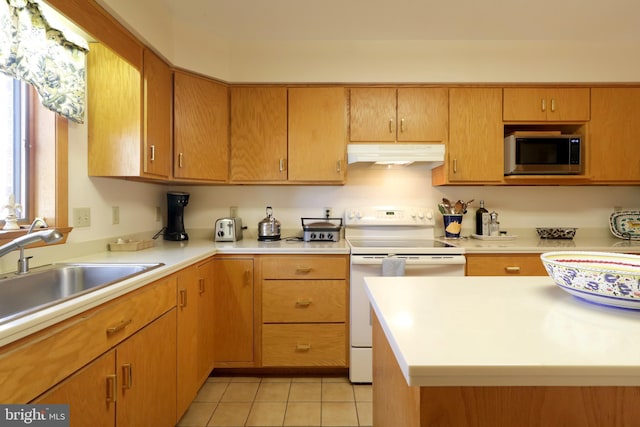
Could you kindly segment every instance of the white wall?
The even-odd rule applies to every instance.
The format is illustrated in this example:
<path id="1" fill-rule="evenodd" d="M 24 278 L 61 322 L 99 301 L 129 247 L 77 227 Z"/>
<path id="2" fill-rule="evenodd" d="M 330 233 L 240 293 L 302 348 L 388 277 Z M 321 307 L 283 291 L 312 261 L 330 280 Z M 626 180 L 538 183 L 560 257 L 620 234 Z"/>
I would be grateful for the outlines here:
<path id="1" fill-rule="evenodd" d="M 116 10 L 129 27 L 177 66 L 231 82 L 439 82 L 636 82 L 640 80 L 640 42 L 600 41 L 387 41 L 225 42 L 192 30 L 187 23 L 174 22 L 157 1 L 101 0 L 108 9 Z M 502 228 L 548 226 L 607 227 L 608 217 L 614 206 L 640 207 L 640 187 L 432 187 L 429 171 L 413 168 L 391 171 L 350 168 L 345 186 L 253 186 L 171 187 L 191 194 L 190 203 L 185 209 L 185 227 L 190 228 L 213 227 L 214 219 L 229 215 L 228 206 L 237 206 L 246 226 L 254 228 L 264 216 L 264 206 L 271 205 L 286 229 L 298 227 L 302 216 L 320 216 L 325 206 L 333 206 L 335 215 L 342 215 L 345 208 L 357 205 L 390 204 L 409 204 L 435 207 L 443 196 L 453 199 L 484 199 L 489 209 L 500 213 Z M 155 221 L 155 205 L 166 211 L 166 187 L 129 181 L 86 177 L 86 126 L 70 125 L 70 207 L 90 207 L 92 211 L 92 227 L 74 229 L 70 241 L 84 241 L 148 230 L 155 231 L 163 225 Z M 120 225 L 111 225 L 111 206 L 120 206 Z M 474 217 L 468 215 L 462 232 L 470 232 Z"/>

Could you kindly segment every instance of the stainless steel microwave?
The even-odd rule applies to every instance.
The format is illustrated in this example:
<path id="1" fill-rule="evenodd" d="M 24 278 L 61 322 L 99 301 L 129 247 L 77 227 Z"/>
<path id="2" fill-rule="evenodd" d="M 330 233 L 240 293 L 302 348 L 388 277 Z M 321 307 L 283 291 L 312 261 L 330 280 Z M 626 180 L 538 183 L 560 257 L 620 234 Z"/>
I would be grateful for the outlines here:
<path id="1" fill-rule="evenodd" d="M 522 136 L 510 135 L 504 138 L 504 175 L 533 175 L 537 174 L 546 175 L 580 174 L 584 172 L 583 162 L 583 137 L 579 135 L 538 135 Z"/>

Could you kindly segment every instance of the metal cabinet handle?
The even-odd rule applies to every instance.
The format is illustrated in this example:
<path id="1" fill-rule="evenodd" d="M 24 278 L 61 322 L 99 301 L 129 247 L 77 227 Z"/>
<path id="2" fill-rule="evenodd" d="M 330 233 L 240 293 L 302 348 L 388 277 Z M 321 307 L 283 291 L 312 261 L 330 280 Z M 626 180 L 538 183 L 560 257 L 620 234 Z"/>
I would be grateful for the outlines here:
<path id="1" fill-rule="evenodd" d="M 296 351 L 308 351 L 311 349 L 311 345 L 307 343 L 300 343 L 296 345 Z"/>
<path id="2" fill-rule="evenodd" d="M 179 291 L 179 307 L 183 308 L 187 306 L 187 291 L 186 289 L 182 289 L 180 290 Z"/>
<path id="3" fill-rule="evenodd" d="M 547 100 L 543 99 L 541 101 L 541 111 L 544 112 L 546 111 L 546 101 Z"/>
<path id="4" fill-rule="evenodd" d="M 150 148 L 150 160 L 153 161 L 155 160 L 155 145 L 151 145 Z"/>
<path id="5" fill-rule="evenodd" d="M 555 103 L 556 105 L 555 99 L 552 98 L 551 101 L 551 111 L 555 113 L 556 107 Z"/>
<path id="6" fill-rule="evenodd" d="M 243 274 L 243 278 L 244 282 L 245 285 L 249 285 L 251 282 L 251 271 L 249 270 L 245 270 Z"/>
<path id="7" fill-rule="evenodd" d="M 107 389 L 106 392 L 106 401 L 109 402 L 116 402 L 117 398 L 117 376 L 114 374 L 110 375 L 107 375 L 106 378 Z"/>
<path id="8" fill-rule="evenodd" d="M 125 329 L 128 325 L 132 323 L 132 319 L 127 319 L 129 320 L 123 320 L 118 323 L 118 324 L 107 328 L 106 332 L 108 336 L 110 336 L 120 331 Z"/>
<path id="9" fill-rule="evenodd" d="M 280 159 L 279 162 L 279 172 L 283 172 L 284 170 L 284 159 Z"/>
<path id="10" fill-rule="evenodd" d="M 400 125 L 401 133 L 405 132 L 405 120 L 403 117 L 400 122 Z"/>
<path id="11" fill-rule="evenodd" d="M 179 153 L 178 164 L 179 168 L 182 168 L 183 166 L 183 153 Z"/>
<path id="12" fill-rule="evenodd" d="M 131 364 L 123 364 L 122 367 L 122 377 L 123 375 L 122 384 L 122 389 L 131 389 L 132 385 L 133 385 L 132 366 Z"/>
<path id="13" fill-rule="evenodd" d="M 394 121 L 392 117 L 389 121 L 389 133 L 393 133 L 393 123 Z"/>
<path id="14" fill-rule="evenodd" d="M 341 163 L 343 162 L 340 160 L 339 159 L 336 163 L 336 172 L 340 173 L 342 168 Z"/>
<path id="15" fill-rule="evenodd" d="M 205 280 L 204 278 L 200 278 L 199 281 L 199 293 L 202 294 L 205 292 Z"/>
<path id="16" fill-rule="evenodd" d="M 307 267 L 301 266 L 303 267 L 296 267 L 296 270 L 295 270 L 297 274 L 306 274 L 311 272 L 312 270 L 312 268 L 311 267 Z"/>
<path id="17" fill-rule="evenodd" d="M 312 303 L 312 299 L 308 298 L 304 298 L 306 299 L 301 299 L 296 301 L 296 306 L 305 307 L 309 307 Z"/>
<path id="18" fill-rule="evenodd" d="M 453 159 L 453 172 L 454 174 L 457 173 L 457 159 Z"/>
<path id="19" fill-rule="evenodd" d="M 520 272 L 520 267 L 518 266 L 506 266 L 505 269 L 506 272 L 509 273 L 516 273 Z"/>

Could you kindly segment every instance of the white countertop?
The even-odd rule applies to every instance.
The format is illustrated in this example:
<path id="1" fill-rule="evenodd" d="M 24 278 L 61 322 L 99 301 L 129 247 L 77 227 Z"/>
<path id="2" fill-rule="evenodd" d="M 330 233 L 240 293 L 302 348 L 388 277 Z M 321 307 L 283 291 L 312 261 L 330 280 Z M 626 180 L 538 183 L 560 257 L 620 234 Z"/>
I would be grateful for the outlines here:
<path id="1" fill-rule="evenodd" d="M 577 229 L 574 239 L 539 239 L 534 227 L 526 229 L 517 229 L 509 230 L 507 236 L 517 236 L 513 239 L 491 240 L 484 240 L 468 237 L 460 239 L 442 239 L 465 249 L 465 253 L 469 254 L 480 253 L 541 253 L 551 251 L 576 250 L 583 251 L 614 252 L 631 252 L 640 253 L 640 240 L 623 240 L 612 235 L 608 229 Z"/>
<path id="2" fill-rule="evenodd" d="M 548 276 L 540 277 L 370 277 L 365 279 L 369 298 L 408 384 L 414 386 L 446 386 L 563 385 L 568 386 L 613 385 L 640 385 L 640 311 L 601 306 L 583 301 L 559 289 Z"/>

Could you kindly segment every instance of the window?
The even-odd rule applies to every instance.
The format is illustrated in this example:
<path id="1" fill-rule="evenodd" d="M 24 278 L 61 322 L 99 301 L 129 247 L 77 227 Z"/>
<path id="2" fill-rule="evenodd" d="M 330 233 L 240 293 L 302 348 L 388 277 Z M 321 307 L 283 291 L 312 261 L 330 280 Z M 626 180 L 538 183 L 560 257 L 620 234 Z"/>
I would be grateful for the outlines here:
<path id="1" fill-rule="evenodd" d="M 18 219 L 28 218 L 30 194 L 29 173 L 28 114 L 28 100 L 26 84 L 0 73 L 0 202 L 0 206 L 4 207 L 12 194 L 15 198 L 15 203 L 20 205 L 21 209 L 16 212 Z M 6 212 L 3 212 L 0 218 L 4 220 Z"/>

